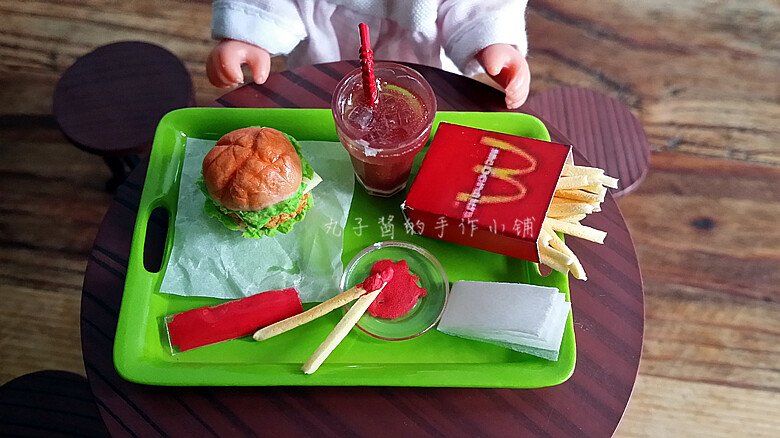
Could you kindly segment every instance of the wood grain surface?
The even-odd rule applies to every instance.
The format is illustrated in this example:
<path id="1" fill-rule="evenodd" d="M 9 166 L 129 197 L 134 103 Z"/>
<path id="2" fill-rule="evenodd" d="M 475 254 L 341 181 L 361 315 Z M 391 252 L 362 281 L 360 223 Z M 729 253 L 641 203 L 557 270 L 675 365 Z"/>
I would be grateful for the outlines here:
<path id="1" fill-rule="evenodd" d="M 629 106 L 646 129 L 652 148 L 649 173 L 638 189 L 618 201 L 635 242 L 645 285 L 646 317 L 645 347 L 635 391 L 616 436 L 776 436 L 780 419 L 771 413 L 780 411 L 780 240 L 776 225 L 780 214 L 777 191 L 780 180 L 780 81 L 780 5 L 774 0 L 720 1 L 531 1 L 528 16 L 532 94 L 564 85 L 576 85 L 600 91 Z M 51 95 L 58 77 L 79 56 L 103 44 L 124 39 L 157 42 L 179 56 L 191 72 L 199 104 L 207 104 L 224 93 L 206 84 L 204 58 L 211 46 L 208 33 L 210 3 L 167 0 L 123 2 L 84 0 L 63 1 L 0 1 L 0 220 L 0 383 L 36 369 L 62 369 L 82 373 L 78 315 L 84 267 L 98 226 L 112 198 L 102 190 L 110 173 L 100 159 L 69 146 L 50 119 Z M 276 59 L 275 69 L 281 69 L 284 61 Z"/>

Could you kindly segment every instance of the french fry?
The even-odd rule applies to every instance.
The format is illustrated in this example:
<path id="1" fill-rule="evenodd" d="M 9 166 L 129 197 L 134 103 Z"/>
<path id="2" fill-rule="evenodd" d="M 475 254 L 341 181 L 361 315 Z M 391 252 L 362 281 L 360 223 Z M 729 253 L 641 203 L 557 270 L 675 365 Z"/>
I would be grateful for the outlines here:
<path id="1" fill-rule="evenodd" d="M 580 166 L 565 164 L 562 170 L 562 176 L 575 176 L 584 175 L 590 177 L 599 177 L 604 175 L 604 170 L 599 168 Z"/>
<path id="2" fill-rule="evenodd" d="M 568 266 L 575 278 L 582 280 L 587 280 L 585 272 L 578 258 L 556 233 L 548 226 L 543 225 L 542 231 L 544 232 L 546 236 L 550 236 L 549 243 L 552 247 L 568 255 L 572 258 L 573 262 Z"/>
<path id="3" fill-rule="evenodd" d="M 585 186 L 589 184 L 589 180 L 587 176 L 583 175 L 576 176 L 569 176 L 561 177 L 558 181 L 556 186 L 556 190 L 565 189 L 574 189 L 579 188 Z"/>
<path id="4" fill-rule="evenodd" d="M 330 354 L 340 343 L 376 298 L 384 287 L 360 297 L 357 300 L 337 324 L 331 332 L 304 364 L 301 370 L 306 374 L 311 374 L 315 372 Z"/>
<path id="5" fill-rule="evenodd" d="M 568 203 L 564 204 L 551 204 L 546 216 L 556 218 L 582 214 L 589 214 L 593 212 L 594 208 L 593 204 L 583 203 Z"/>
<path id="6" fill-rule="evenodd" d="M 566 253 L 576 260 L 576 257 L 572 251 L 567 247 L 563 241 L 553 229 L 548 225 L 550 224 L 545 223 L 542 228 L 542 232 L 547 236 L 549 236 L 549 245 L 554 248 L 555 248 L 562 252 Z"/>
<path id="7" fill-rule="evenodd" d="M 543 224 L 539 234 L 539 242 L 538 240 L 539 245 L 550 245 L 553 238 L 554 233 L 550 227 Z"/>
<path id="8" fill-rule="evenodd" d="M 597 194 L 601 196 L 603 202 L 603 196 L 607 193 L 607 188 L 599 183 L 593 183 L 578 188 L 587 192 Z"/>
<path id="9" fill-rule="evenodd" d="M 341 307 L 365 294 L 366 290 L 359 286 L 355 286 L 316 306 L 308 310 L 278 322 L 257 330 L 252 337 L 256 341 L 262 341 L 298 327 L 322 316 L 336 309 Z"/>
<path id="10" fill-rule="evenodd" d="M 576 256 L 549 227 L 543 227 L 540 231 L 539 251 L 540 255 L 540 263 L 544 264 L 552 269 L 565 274 L 571 272 L 577 279 L 584 280 L 588 280 L 579 261 Z M 565 266 L 560 263 L 559 256 L 553 256 L 554 252 L 550 251 L 560 252 L 569 258 L 569 263 Z M 549 248 L 555 244 L 557 248 Z"/>
<path id="11" fill-rule="evenodd" d="M 568 161 L 563 168 L 537 242 L 540 262 L 557 271 L 565 273 L 571 272 L 574 277 L 581 280 L 587 280 L 584 268 L 577 257 L 559 236 L 558 232 L 602 244 L 606 236 L 605 232 L 578 223 L 589 214 L 601 211 L 601 204 L 605 199 L 607 188 L 617 188 L 619 181 L 605 174 L 604 170 L 599 168 L 575 165 Z"/>
<path id="12" fill-rule="evenodd" d="M 540 257 L 544 259 L 553 261 L 561 266 L 568 266 L 573 263 L 573 259 L 568 255 L 562 252 L 557 250 L 550 246 L 542 246 L 540 249 Z"/>
<path id="13" fill-rule="evenodd" d="M 556 190 L 554 196 L 555 197 L 571 199 L 583 202 L 592 203 L 601 202 L 601 197 L 597 194 L 586 192 L 582 190 L 576 189 L 578 190 L 565 189 L 563 190 Z"/>
<path id="14" fill-rule="evenodd" d="M 556 205 L 561 205 L 570 204 L 568 205 L 577 204 L 583 204 L 581 203 L 583 202 L 572 199 L 556 197 L 554 195 L 551 202 L 551 206 Z"/>
<path id="15" fill-rule="evenodd" d="M 552 239 L 552 237 L 543 227 L 541 230 L 540 228 L 539 238 L 537 242 L 537 245 L 539 249 L 543 246 L 549 246 Z"/>
<path id="16" fill-rule="evenodd" d="M 548 217 L 559 220 L 572 223 L 576 223 L 579 224 L 579 221 L 585 219 L 586 215 L 584 214 L 577 214 L 575 215 L 571 215 L 559 217 L 555 217 L 550 215 L 548 215 Z"/>
<path id="17" fill-rule="evenodd" d="M 566 274 L 568 274 L 569 270 L 568 267 L 559 263 L 555 260 L 551 258 L 546 254 L 540 251 L 540 262 L 545 265 L 556 271 Z M 550 248 L 548 247 L 542 247 L 545 248 Z"/>
<path id="18" fill-rule="evenodd" d="M 572 274 L 575 278 L 583 281 L 587 281 L 587 277 L 578 259 L 576 262 L 568 266 L 569 269 Z"/>
<path id="19" fill-rule="evenodd" d="M 606 175 L 602 175 L 598 178 L 598 182 L 599 182 L 603 185 L 610 188 L 618 188 L 619 180 L 616 178 L 610 177 Z"/>
<path id="20" fill-rule="evenodd" d="M 559 231 L 566 234 L 594 242 L 603 244 L 604 240 L 606 236 L 606 232 L 576 223 L 572 223 L 551 218 L 546 218 L 544 223 L 549 225 L 554 231 Z"/>

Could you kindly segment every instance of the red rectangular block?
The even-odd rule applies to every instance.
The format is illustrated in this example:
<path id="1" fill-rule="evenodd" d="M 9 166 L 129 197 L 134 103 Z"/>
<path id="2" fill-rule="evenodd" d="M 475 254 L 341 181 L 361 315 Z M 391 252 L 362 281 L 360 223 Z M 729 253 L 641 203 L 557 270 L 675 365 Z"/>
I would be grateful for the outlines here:
<path id="1" fill-rule="evenodd" d="M 536 262 L 540 261 L 536 242 L 565 162 L 571 162 L 571 146 L 446 123 L 441 123 L 402 207 L 407 219 L 418 234 Z"/>
<path id="2" fill-rule="evenodd" d="M 240 299 L 226 302 L 218 305 L 199 308 L 167 316 L 166 321 L 171 347 L 177 347 L 180 352 L 253 334 L 256 330 L 302 312 L 302 305 L 297 291 L 294 287 L 288 289 L 268 291 Z"/>

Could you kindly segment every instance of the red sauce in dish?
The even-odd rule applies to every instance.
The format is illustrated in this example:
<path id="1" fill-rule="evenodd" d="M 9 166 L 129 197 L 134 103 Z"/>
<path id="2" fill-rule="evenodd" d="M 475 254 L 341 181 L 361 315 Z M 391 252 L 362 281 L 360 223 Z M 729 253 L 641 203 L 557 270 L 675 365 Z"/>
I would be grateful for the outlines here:
<path id="1" fill-rule="evenodd" d="M 391 280 L 394 274 L 394 271 L 392 267 L 387 267 L 387 268 L 377 273 L 373 273 L 367 278 L 359 285 L 364 289 L 366 294 L 380 289 L 383 285 Z"/>
<path id="2" fill-rule="evenodd" d="M 405 260 L 396 262 L 387 259 L 378 261 L 372 265 L 371 274 L 381 273 L 390 267 L 393 273 L 388 283 L 369 307 L 367 312 L 376 317 L 391 319 L 400 317 L 407 314 L 417 303 L 419 298 L 425 296 L 427 292 L 425 288 L 418 286 L 419 277 L 411 273 Z"/>

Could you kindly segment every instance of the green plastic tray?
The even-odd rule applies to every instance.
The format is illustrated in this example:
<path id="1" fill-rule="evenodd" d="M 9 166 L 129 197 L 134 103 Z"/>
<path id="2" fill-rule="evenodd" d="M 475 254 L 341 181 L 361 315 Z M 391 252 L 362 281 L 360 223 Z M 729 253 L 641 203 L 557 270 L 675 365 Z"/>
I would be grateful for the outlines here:
<path id="1" fill-rule="evenodd" d="M 166 315 L 220 302 L 216 299 L 175 296 L 158 292 L 166 268 L 153 274 L 144 268 L 143 255 L 147 224 L 153 210 L 161 206 L 169 211 L 169 228 L 163 262 L 166 266 L 172 246 L 181 167 L 187 138 L 217 139 L 231 130 L 254 125 L 270 126 L 288 133 L 300 140 L 338 141 L 330 111 L 315 109 L 248 109 L 190 108 L 171 112 L 163 118 L 157 129 L 134 232 L 125 287 L 114 346 L 114 363 L 119 373 L 127 380 L 153 385 L 288 385 L 480 387 L 533 388 L 555 385 L 566 381 L 574 371 L 576 351 L 571 313 L 568 319 L 558 361 L 549 361 L 489 344 L 454 337 L 432 330 L 415 339 L 392 342 L 379 340 L 354 328 L 315 374 L 303 375 L 301 366 L 331 330 L 344 312 L 338 311 L 262 343 L 243 338 L 171 355 L 162 321 Z M 402 226 L 396 226 L 394 238 L 415 243 L 427 249 L 439 259 L 451 281 L 464 280 L 519 282 L 558 287 L 569 298 L 568 277 L 556 272 L 544 277 L 540 275 L 536 264 L 425 237 L 407 235 Z M 357 184 L 348 221 L 345 228 L 342 259 L 345 265 L 358 252 L 376 241 L 389 240 L 378 226 L 365 227 L 360 236 L 351 229 L 360 217 L 363 224 L 378 224 L 379 218 L 391 215 L 401 219 L 400 205 L 405 194 L 387 199 L 368 197 Z M 546 140 L 550 137 L 543 124 L 532 116 L 516 113 L 438 112 L 433 130 L 443 121 Z"/>

